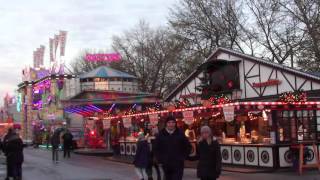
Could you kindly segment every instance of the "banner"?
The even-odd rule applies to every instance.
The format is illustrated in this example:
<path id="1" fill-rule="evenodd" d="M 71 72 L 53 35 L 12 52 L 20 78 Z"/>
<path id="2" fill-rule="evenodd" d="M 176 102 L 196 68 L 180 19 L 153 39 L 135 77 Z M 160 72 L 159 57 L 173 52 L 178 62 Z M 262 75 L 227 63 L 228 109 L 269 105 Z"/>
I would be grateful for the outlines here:
<path id="1" fill-rule="evenodd" d="M 54 43 L 54 57 L 56 57 L 56 52 L 58 48 L 60 36 L 55 34 L 54 37 L 53 41 Z"/>
<path id="2" fill-rule="evenodd" d="M 230 122 L 234 120 L 234 106 L 223 106 L 223 110 L 225 121 Z"/>
<path id="3" fill-rule="evenodd" d="M 132 125 L 131 121 L 131 117 L 127 117 L 123 118 L 123 124 L 125 128 L 130 128 Z"/>
<path id="4" fill-rule="evenodd" d="M 49 44 L 50 58 L 50 62 L 54 62 L 54 60 L 53 49 L 54 41 L 51 37 L 49 40 Z"/>
<path id="5" fill-rule="evenodd" d="M 33 51 L 33 67 L 36 67 L 37 61 L 37 52 L 35 51 Z"/>
<path id="6" fill-rule="evenodd" d="M 154 126 L 158 124 L 158 114 L 150 114 L 149 116 L 150 124 Z"/>
<path id="7" fill-rule="evenodd" d="M 103 120 L 103 125 L 104 129 L 109 129 L 110 128 L 110 124 L 111 120 Z"/>
<path id="8" fill-rule="evenodd" d="M 94 120 L 87 120 L 86 125 L 88 126 L 85 126 L 91 130 L 94 129 Z"/>
<path id="9" fill-rule="evenodd" d="M 40 48 L 39 57 L 40 55 L 39 60 L 39 65 L 40 67 L 44 65 L 44 60 L 45 46 L 44 45 L 40 45 Z"/>
<path id="10" fill-rule="evenodd" d="M 187 125 L 191 125 L 193 122 L 194 116 L 193 111 L 183 111 L 185 112 L 181 112 L 183 113 L 184 121 Z"/>
<path id="11" fill-rule="evenodd" d="M 66 39 L 67 37 L 67 31 L 60 31 L 59 38 L 60 36 L 60 56 L 64 56 L 65 54 Z"/>
<path id="12" fill-rule="evenodd" d="M 37 48 L 35 52 L 35 55 L 34 68 L 39 68 L 40 67 L 41 53 L 41 49 L 39 48 Z"/>

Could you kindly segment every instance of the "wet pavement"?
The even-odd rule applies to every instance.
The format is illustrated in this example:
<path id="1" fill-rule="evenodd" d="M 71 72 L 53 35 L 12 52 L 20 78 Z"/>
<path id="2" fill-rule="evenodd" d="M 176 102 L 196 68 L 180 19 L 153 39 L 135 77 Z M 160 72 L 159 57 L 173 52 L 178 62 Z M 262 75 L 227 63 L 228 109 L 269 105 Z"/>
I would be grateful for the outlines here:
<path id="1" fill-rule="evenodd" d="M 78 155 L 72 154 L 71 159 L 59 159 L 61 160 L 57 165 L 51 161 L 51 152 L 49 151 L 39 149 L 27 148 L 25 151 L 25 162 L 23 166 L 23 180 L 134 180 L 138 179 L 134 172 L 134 167 L 131 165 L 109 161 L 104 158 Z M 224 180 L 283 180 L 287 179 L 294 180 L 320 180 L 320 173 L 316 171 L 308 171 L 302 176 L 297 175 L 295 172 L 285 172 L 263 173 L 252 174 L 224 172 L 223 173 L 220 179 Z M 186 169 L 184 179 L 187 180 L 197 179 L 195 175 L 196 171 L 193 169 Z M 1 162 L 0 167 L 0 179 L 5 176 L 5 165 Z M 0 161 L 4 162 L 4 158 L 0 156 Z"/>

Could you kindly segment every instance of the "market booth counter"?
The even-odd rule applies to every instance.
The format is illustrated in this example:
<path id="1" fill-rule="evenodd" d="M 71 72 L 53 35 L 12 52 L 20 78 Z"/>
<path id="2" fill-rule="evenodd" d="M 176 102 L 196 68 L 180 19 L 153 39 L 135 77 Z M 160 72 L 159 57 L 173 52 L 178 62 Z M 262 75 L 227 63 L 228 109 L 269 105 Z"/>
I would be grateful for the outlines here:
<path id="1" fill-rule="evenodd" d="M 295 159 L 298 159 L 298 154 L 293 148 L 302 144 L 304 147 L 304 159 L 306 164 L 313 164 L 317 163 L 317 155 L 319 158 L 320 142 L 319 144 L 320 132 L 320 111 L 315 108 L 314 109 L 299 107 L 286 109 L 275 109 L 266 114 L 261 114 L 252 115 L 251 113 L 256 111 L 248 112 L 248 119 L 243 121 L 239 120 L 244 118 L 236 118 L 239 126 L 237 131 L 231 128 L 226 127 L 227 137 L 223 134 L 221 146 L 222 163 L 227 164 L 240 165 L 261 167 L 278 168 L 292 167 Z M 234 139 L 227 136 L 234 136 L 234 133 L 238 133 Z M 234 131 L 231 134 L 230 131 Z"/>
<path id="2" fill-rule="evenodd" d="M 316 163 L 320 148 L 320 107 L 320 102 L 314 102 L 294 103 L 290 104 L 279 102 L 237 102 L 219 105 L 192 107 L 183 108 L 128 115 L 122 118 L 122 123 L 126 133 L 122 134 L 127 136 L 122 136 L 119 141 L 120 145 L 120 155 L 134 156 L 136 152 L 136 139 L 134 133 L 145 131 L 145 135 L 150 131 L 150 127 L 157 127 L 160 129 L 164 127 L 164 119 L 169 115 L 174 115 L 177 119 L 177 124 L 178 128 L 184 131 L 189 140 L 192 145 L 192 151 L 191 156 L 196 154 L 196 143 L 200 136 L 200 130 L 202 126 L 207 125 L 213 130 L 214 135 L 219 141 L 221 145 L 221 152 L 223 164 L 235 165 L 251 167 L 272 168 L 285 168 L 293 166 L 296 155 L 292 146 L 303 144 L 305 148 L 304 153 L 306 164 L 312 164 Z M 158 120 L 153 122 L 153 118 Z M 316 148 L 313 148 L 314 143 Z"/>
<path id="3" fill-rule="evenodd" d="M 137 146 L 137 142 L 136 138 L 132 137 L 128 137 L 125 139 L 126 138 L 122 138 L 119 140 L 120 148 L 120 153 L 121 155 L 134 156 L 136 154 Z"/>

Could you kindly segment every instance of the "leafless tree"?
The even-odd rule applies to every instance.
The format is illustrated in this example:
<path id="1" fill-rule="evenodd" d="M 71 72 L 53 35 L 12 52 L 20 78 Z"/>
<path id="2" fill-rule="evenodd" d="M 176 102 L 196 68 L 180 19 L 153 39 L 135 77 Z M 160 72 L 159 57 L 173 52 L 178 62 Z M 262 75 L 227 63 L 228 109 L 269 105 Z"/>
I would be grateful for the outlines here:
<path id="1" fill-rule="evenodd" d="M 316 71 L 320 70 L 320 0 L 279 0 L 279 4 L 283 7 L 285 13 L 293 19 L 299 23 L 299 26 L 295 29 L 300 31 L 305 34 L 305 36 L 301 44 L 300 43 L 301 49 L 299 52 L 299 59 L 298 64 L 302 67 L 307 70 Z"/>
<path id="2" fill-rule="evenodd" d="M 162 94 L 166 92 L 172 85 L 177 83 L 177 75 L 175 71 L 177 62 L 179 59 L 180 53 L 182 50 L 182 43 L 176 39 L 167 27 L 152 28 L 145 21 L 141 21 L 136 27 L 127 31 L 121 36 L 113 36 L 113 49 L 122 54 L 124 66 L 128 72 L 130 72 L 139 78 L 141 90 L 148 92 L 157 92 Z"/>
<path id="3" fill-rule="evenodd" d="M 224 47 L 232 49 L 236 49 L 244 52 L 241 42 L 241 38 L 242 28 L 241 24 L 244 19 L 242 17 L 241 5 L 234 0 L 226 0 L 222 1 L 214 0 L 182 0 L 170 10 L 169 22 L 179 38 L 189 43 L 188 50 L 195 51 L 205 57 L 207 57 L 216 47 Z"/>
<path id="4" fill-rule="evenodd" d="M 301 32 L 297 30 L 298 26 L 298 22 L 293 19 L 281 10 L 281 6 L 278 0 L 246 0 L 249 11 L 253 20 L 253 24 L 250 31 L 253 39 L 258 43 L 262 45 L 261 51 L 262 51 L 264 57 L 280 64 L 284 64 L 290 62 L 290 65 L 293 66 L 299 49 L 304 36 Z"/>

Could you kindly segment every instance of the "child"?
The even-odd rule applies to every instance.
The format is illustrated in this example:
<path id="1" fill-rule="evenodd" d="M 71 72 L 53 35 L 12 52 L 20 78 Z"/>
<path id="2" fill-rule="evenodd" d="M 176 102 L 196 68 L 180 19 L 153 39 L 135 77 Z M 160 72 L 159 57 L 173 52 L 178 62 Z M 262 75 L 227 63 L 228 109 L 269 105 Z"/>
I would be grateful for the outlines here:
<path id="1" fill-rule="evenodd" d="M 143 132 L 140 132 L 138 135 L 137 149 L 136 154 L 134 160 L 135 170 L 138 176 L 141 180 L 147 180 L 148 178 L 146 171 L 147 166 L 148 166 L 150 155 L 150 151 L 148 143 L 146 140 Z"/>

